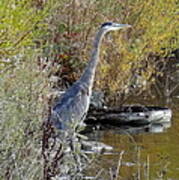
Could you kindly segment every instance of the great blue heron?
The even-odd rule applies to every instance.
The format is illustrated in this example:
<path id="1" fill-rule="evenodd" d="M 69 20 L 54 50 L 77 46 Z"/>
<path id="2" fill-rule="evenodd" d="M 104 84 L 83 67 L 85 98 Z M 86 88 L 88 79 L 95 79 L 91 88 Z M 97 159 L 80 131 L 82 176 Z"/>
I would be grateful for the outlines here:
<path id="1" fill-rule="evenodd" d="M 99 56 L 101 41 L 105 34 L 110 31 L 114 31 L 119 30 L 125 28 L 131 27 L 130 25 L 126 24 L 119 24 L 111 22 L 107 22 L 103 24 L 102 24 L 94 40 L 94 46 L 92 52 L 91 58 L 85 70 L 80 79 L 75 82 L 64 94 L 53 108 L 52 111 L 52 120 L 55 127 L 59 129 L 65 130 L 69 128 L 70 124 L 81 124 L 86 116 L 88 109 L 89 109 L 90 99 L 92 92 L 92 88 L 94 80 L 95 72 L 99 59 Z"/>

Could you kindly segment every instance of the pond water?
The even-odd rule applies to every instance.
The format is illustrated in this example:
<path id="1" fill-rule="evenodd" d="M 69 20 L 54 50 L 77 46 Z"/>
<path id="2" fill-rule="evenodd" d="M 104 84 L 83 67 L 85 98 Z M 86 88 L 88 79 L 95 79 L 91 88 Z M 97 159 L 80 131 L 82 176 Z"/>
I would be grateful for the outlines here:
<path id="1" fill-rule="evenodd" d="M 135 179 L 142 180 L 153 180 L 157 179 L 174 180 L 179 180 L 179 100 L 176 99 L 176 101 L 167 106 L 171 108 L 173 112 L 171 126 L 163 131 L 143 133 L 142 134 L 140 130 L 139 133 L 121 132 L 119 129 L 111 130 L 96 131 L 88 135 L 90 139 L 99 141 L 104 143 L 113 147 L 114 149 L 112 154 L 102 155 L 98 161 L 96 167 L 92 170 L 98 172 L 100 168 L 102 170 L 103 178 L 109 180 L 112 175 L 112 171 L 115 175 L 118 164 L 121 154 L 122 158 L 121 165 L 119 169 L 119 173 L 120 177 L 116 179 L 125 180 L 131 180 Z M 162 101 L 153 102 L 149 102 L 145 102 L 145 105 L 165 106 Z M 135 100 L 134 103 L 139 101 Z M 121 152 L 124 152 L 122 156 Z"/>

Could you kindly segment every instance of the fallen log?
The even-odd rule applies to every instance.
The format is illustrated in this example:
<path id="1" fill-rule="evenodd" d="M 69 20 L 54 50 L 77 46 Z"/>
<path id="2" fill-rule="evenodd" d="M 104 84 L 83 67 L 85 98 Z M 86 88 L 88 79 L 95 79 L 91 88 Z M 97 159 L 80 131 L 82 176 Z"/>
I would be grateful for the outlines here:
<path id="1" fill-rule="evenodd" d="M 127 125 L 138 126 L 143 125 L 147 125 L 152 123 L 156 123 L 171 122 L 172 112 L 169 108 L 158 107 L 154 106 L 143 106 L 135 105 L 131 105 L 129 106 L 116 107 L 110 108 L 112 107 L 98 108 L 91 108 L 85 121 L 88 124 L 93 124 L 98 123 L 112 125 L 116 126 Z"/>

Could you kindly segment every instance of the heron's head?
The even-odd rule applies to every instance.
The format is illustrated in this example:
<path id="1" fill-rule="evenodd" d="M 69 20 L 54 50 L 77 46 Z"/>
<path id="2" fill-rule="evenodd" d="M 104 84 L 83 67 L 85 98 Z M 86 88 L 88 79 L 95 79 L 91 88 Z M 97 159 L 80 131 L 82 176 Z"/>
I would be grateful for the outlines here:
<path id="1" fill-rule="evenodd" d="M 114 31 L 118 30 L 133 27 L 131 25 L 127 24 L 121 24 L 110 22 L 106 22 L 101 25 L 101 29 L 105 30 L 106 32 L 110 31 Z"/>

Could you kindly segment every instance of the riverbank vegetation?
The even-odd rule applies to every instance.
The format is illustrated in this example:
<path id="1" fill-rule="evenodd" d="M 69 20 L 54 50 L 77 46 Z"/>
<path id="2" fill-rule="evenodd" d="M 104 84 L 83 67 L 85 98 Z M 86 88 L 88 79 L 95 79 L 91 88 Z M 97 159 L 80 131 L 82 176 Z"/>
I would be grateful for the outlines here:
<path id="1" fill-rule="evenodd" d="M 42 137 L 44 133 L 43 121 L 47 119 L 50 107 L 58 92 L 64 90 L 79 78 L 90 57 L 91 45 L 96 31 L 100 24 L 106 21 L 112 21 L 131 24 L 134 27 L 126 32 L 110 33 L 104 40 L 101 51 L 101 61 L 98 67 L 95 85 L 95 89 L 99 89 L 105 93 L 108 102 L 121 100 L 125 100 L 127 96 L 134 94 L 140 94 L 144 92 L 150 94 L 152 85 L 156 85 L 156 81 L 164 75 L 168 64 L 173 57 L 176 61 L 177 54 L 179 31 L 177 1 L 173 0 L 163 1 L 164 0 L 156 1 L 151 0 L 145 1 L 139 0 L 115 1 L 111 0 L 93 1 L 89 0 L 85 1 L 81 0 L 28 0 L 30 1 L 23 0 L 19 1 L 15 0 L 1 0 L 0 5 L 0 97 L 0 128 L 1 134 L 0 139 L 0 176 L 3 179 L 43 179 L 49 168 L 45 169 L 44 160 L 45 156 L 42 155 L 43 145 Z M 60 171 L 56 165 L 54 171 L 56 176 Z M 171 73 L 175 73 L 178 71 L 173 69 Z"/>

